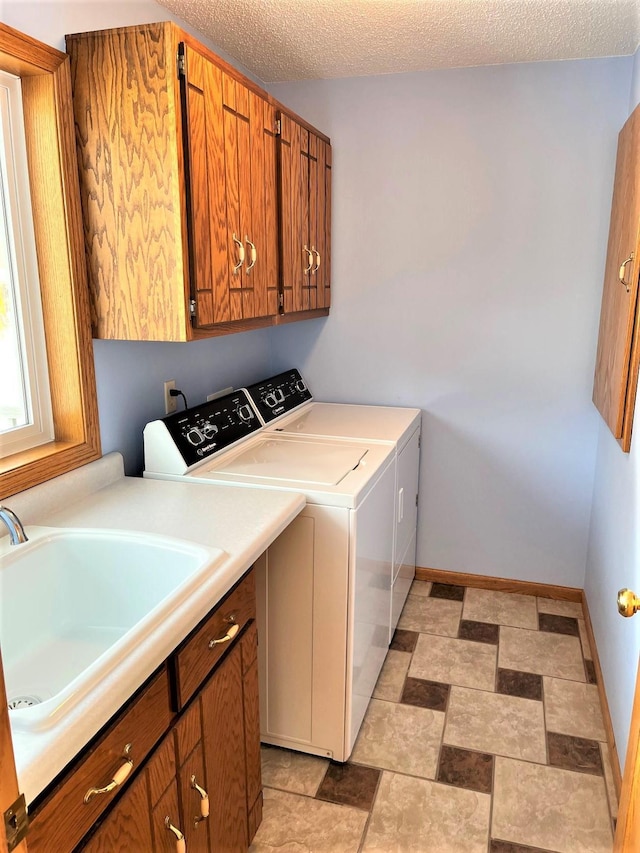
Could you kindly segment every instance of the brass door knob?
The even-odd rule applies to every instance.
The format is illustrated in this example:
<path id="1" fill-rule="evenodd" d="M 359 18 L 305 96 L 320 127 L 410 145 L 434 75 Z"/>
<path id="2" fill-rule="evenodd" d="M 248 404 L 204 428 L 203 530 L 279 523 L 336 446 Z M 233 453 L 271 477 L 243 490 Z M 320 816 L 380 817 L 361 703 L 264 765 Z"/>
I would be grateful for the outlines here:
<path id="1" fill-rule="evenodd" d="M 626 588 L 618 591 L 617 602 L 618 610 L 619 614 L 625 617 L 633 616 L 640 608 L 640 598 L 632 591 Z"/>

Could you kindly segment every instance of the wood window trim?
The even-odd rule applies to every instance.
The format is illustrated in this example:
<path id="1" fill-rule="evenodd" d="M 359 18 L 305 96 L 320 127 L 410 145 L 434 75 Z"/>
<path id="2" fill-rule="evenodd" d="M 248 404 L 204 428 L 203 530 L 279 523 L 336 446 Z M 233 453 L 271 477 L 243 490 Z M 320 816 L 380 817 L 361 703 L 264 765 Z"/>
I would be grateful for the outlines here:
<path id="1" fill-rule="evenodd" d="M 0 23 L 0 69 L 22 77 L 23 100 L 28 162 L 50 381 L 55 437 L 53 442 L 0 459 L 0 500 L 99 458 L 101 454 L 94 368 L 75 145 L 69 60 L 68 55 Z"/>

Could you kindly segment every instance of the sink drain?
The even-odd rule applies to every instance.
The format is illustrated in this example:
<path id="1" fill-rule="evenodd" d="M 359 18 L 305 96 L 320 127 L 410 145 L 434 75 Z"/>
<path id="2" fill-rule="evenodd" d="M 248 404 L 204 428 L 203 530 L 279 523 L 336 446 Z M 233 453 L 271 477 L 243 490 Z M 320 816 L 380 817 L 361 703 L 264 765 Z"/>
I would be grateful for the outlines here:
<path id="1" fill-rule="evenodd" d="M 30 695 L 22 695 L 14 697 L 8 701 L 8 706 L 10 710 L 15 710 L 33 706 L 39 704 L 43 701 L 41 697 L 32 694 Z"/>

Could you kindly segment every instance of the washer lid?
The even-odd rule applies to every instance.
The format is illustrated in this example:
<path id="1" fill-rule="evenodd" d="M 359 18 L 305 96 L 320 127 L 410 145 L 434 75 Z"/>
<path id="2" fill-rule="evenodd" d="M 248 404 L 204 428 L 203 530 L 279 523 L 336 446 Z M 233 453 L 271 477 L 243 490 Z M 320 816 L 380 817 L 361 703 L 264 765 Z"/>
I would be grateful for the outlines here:
<path id="1" fill-rule="evenodd" d="M 284 480 L 306 484 L 330 486 L 336 485 L 356 467 L 368 452 L 368 447 L 354 444 L 347 445 L 316 441 L 310 442 L 270 438 L 265 437 L 239 453 L 219 464 L 207 468 L 207 472 L 228 474 L 247 479 L 263 478 L 275 481 Z"/>
<path id="2" fill-rule="evenodd" d="M 273 423 L 271 429 L 276 433 L 314 436 L 345 437 L 367 440 L 400 442 L 406 431 L 413 432 L 419 423 L 420 411 L 412 408 L 310 402 L 288 417 L 284 416 Z"/>

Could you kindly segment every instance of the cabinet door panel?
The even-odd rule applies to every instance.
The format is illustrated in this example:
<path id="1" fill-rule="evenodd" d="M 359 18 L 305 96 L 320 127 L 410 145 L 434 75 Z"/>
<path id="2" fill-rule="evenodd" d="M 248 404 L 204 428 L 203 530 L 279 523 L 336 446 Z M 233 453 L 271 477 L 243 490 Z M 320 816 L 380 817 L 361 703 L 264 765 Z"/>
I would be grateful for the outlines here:
<path id="1" fill-rule="evenodd" d="M 252 190 L 251 199 L 252 239 L 256 246 L 257 254 L 255 265 L 251 273 L 255 298 L 255 316 L 264 316 L 278 314 L 278 269 L 277 264 L 278 252 L 276 210 L 277 201 L 275 151 L 275 112 L 272 106 L 254 93 L 250 93 L 251 161 Z"/>
<path id="2" fill-rule="evenodd" d="M 242 641 L 241 646 L 243 674 L 246 772 L 247 782 L 247 813 L 251 813 L 262 791 L 260 744 L 259 698 L 258 679 L 257 640 L 257 631 L 255 621 L 249 628 Z M 257 827 L 253 829 L 254 835 Z M 250 844 L 253 835 L 249 839 Z"/>
<path id="3" fill-rule="evenodd" d="M 87 844 L 82 849 L 88 853 L 131 853 L 131 851 L 149 851 L 153 850 L 148 804 L 148 786 L 147 777 L 144 772 L 130 787 Z"/>
<path id="4" fill-rule="evenodd" d="M 202 704 L 205 767 L 211 814 L 209 829 L 212 848 L 219 853 L 244 853 L 248 846 L 247 828 L 243 709 L 243 689 L 240 646 L 236 646 L 220 666 L 202 692 L 201 700 Z"/>
<path id="5" fill-rule="evenodd" d="M 254 288 L 255 275 L 253 270 L 249 271 L 251 263 L 251 248 L 249 241 L 255 243 L 255 236 L 252 221 L 252 200 L 253 180 L 251 164 L 251 134 L 249 120 L 243 116 L 237 114 L 238 178 L 238 185 L 240 237 L 245 249 L 245 262 L 241 270 L 242 300 L 242 318 L 251 318 L 257 315 Z"/>
<path id="6" fill-rule="evenodd" d="M 623 440 L 623 449 L 629 450 L 638 371 L 638 340 L 633 341 L 636 316 L 639 262 L 638 253 L 638 232 L 640 221 L 640 108 L 637 108 L 622 129 L 619 140 L 600 322 L 600 327 L 593 395 L 593 400 L 615 437 Z M 628 286 L 619 281 L 621 271 Z M 626 261 L 625 270 L 621 270 L 621 265 Z M 631 354 L 633 342 L 635 357 Z"/>
<path id="7" fill-rule="evenodd" d="M 332 150 L 330 144 L 324 143 L 325 165 L 324 179 L 325 187 L 324 224 L 324 239 L 323 268 L 324 272 L 323 285 L 324 294 L 322 307 L 329 308 L 331 301 L 331 199 L 332 161 Z"/>
<path id="8" fill-rule="evenodd" d="M 167 827 L 167 818 L 172 826 L 184 833 L 184 828 L 180 814 L 177 783 L 174 778 L 162 797 L 152 811 L 152 823 L 154 839 L 153 850 L 157 853 L 176 853 L 177 836 Z"/>
<path id="9" fill-rule="evenodd" d="M 198 744 L 196 748 L 186 759 L 179 771 L 178 780 L 183 820 L 183 829 L 187 844 L 188 853 L 206 853 L 210 850 L 209 833 L 209 823 L 211 816 L 203 818 L 201 814 L 202 797 L 194 786 L 194 782 L 207 792 L 202 749 L 202 745 Z"/>
<path id="10" fill-rule="evenodd" d="M 242 288 L 243 266 L 240 262 L 243 237 L 240 222 L 240 206 L 238 168 L 238 132 L 236 115 L 225 107 L 223 117 L 226 201 L 227 219 L 227 237 L 229 280 L 230 320 L 242 319 Z"/>
<path id="11" fill-rule="evenodd" d="M 299 254 L 302 258 L 302 276 L 298 277 L 297 285 L 294 290 L 294 311 L 301 311 L 309 308 L 309 289 L 311 281 L 311 271 L 313 267 L 313 257 L 310 253 L 311 249 L 311 234 L 309 224 L 310 215 L 309 192 L 310 164 L 309 141 L 310 133 L 305 129 L 300 127 L 300 172 L 298 178 L 297 189 L 294 185 L 294 195 L 298 196 L 299 210 Z"/>

